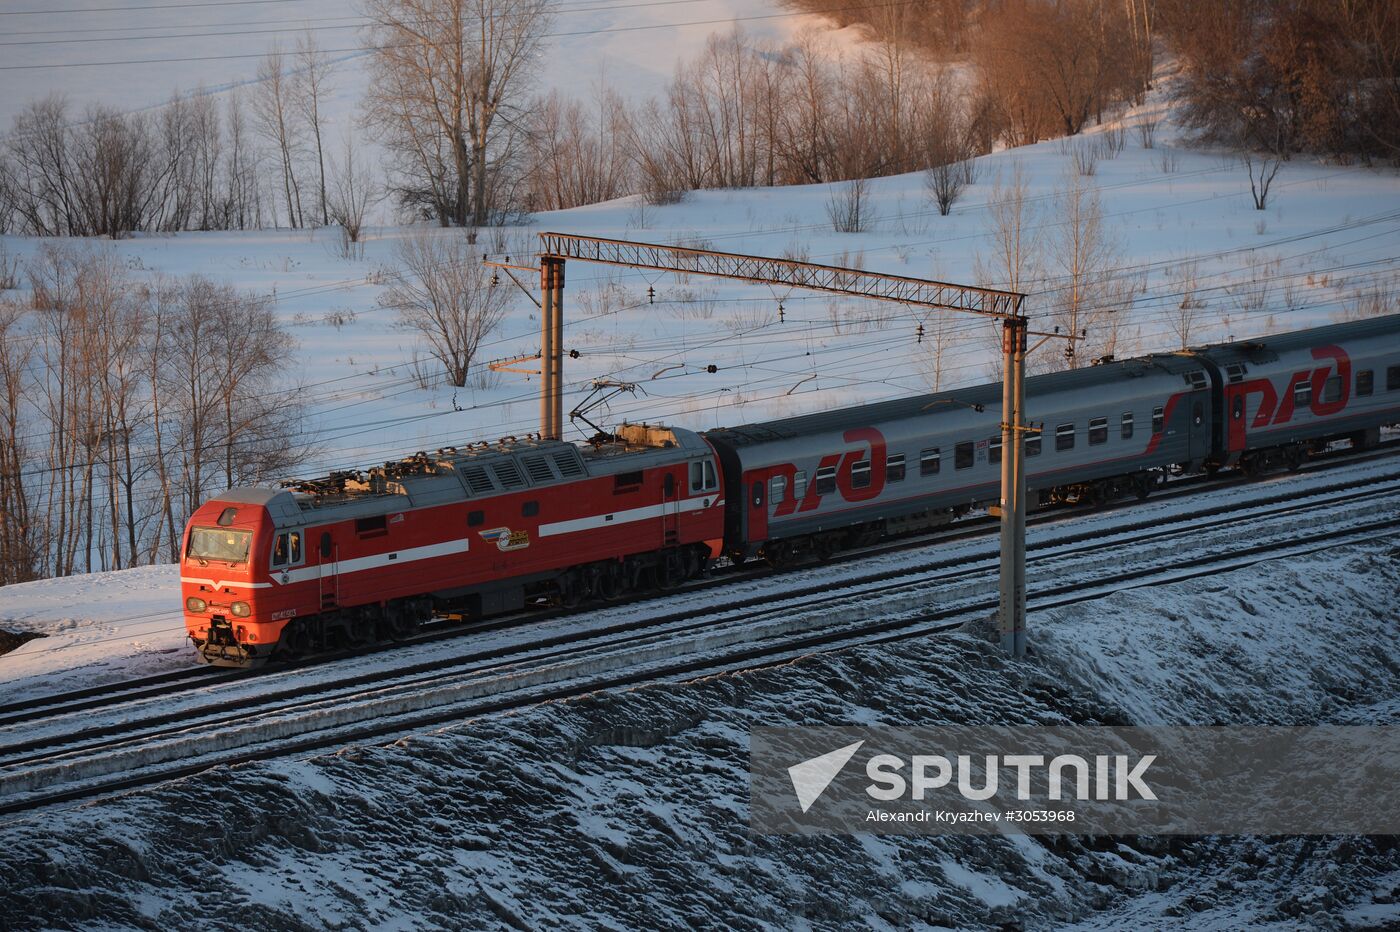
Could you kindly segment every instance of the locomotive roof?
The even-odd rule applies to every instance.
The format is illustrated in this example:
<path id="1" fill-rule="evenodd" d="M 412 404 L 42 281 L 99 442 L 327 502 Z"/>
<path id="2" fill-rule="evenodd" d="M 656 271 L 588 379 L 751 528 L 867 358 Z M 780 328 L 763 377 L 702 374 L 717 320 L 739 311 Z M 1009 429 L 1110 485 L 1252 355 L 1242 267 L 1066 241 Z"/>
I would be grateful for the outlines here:
<path id="1" fill-rule="evenodd" d="M 641 470 L 709 452 L 709 447 L 692 431 L 644 425 L 623 425 L 611 441 L 580 447 L 566 441 L 508 437 L 494 443 L 477 443 L 464 448 L 446 447 L 431 454 L 424 452 L 367 471 L 336 472 L 325 478 L 290 483 L 284 488 L 244 487 L 217 495 L 219 501 L 260 505 L 268 509 L 276 527 L 297 526 L 314 521 L 345 520 L 405 509 L 473 499 L 575 480 Z"/>
<path id="2" fill-rule="evenodd" d="M 820 412 L 781 419 L 707 431 L 704 436 L 735 446 L 740 446 L 795 438 L 810 433 L 834 432 L 871 424 L 966 411 L 969 407 L 1000 408 L 1002 390 L 1000 382 L 883 401 L 861 406 Z M 1177 375 L 1202 369 L 1202 363 L 1186 355 L 1160 354 L 1028 377 L 1026 381 L 1027 398 L 1100 386 L 1141 378 L 1155 373 Z"/>

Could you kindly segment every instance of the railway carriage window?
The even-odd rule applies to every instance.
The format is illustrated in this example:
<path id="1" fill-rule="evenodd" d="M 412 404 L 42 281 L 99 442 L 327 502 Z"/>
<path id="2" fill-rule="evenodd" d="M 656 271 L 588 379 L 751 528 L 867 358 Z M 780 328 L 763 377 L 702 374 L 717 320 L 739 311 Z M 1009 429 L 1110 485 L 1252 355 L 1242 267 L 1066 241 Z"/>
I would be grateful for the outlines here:
<path id="1" fill-rule="evenodd" d="M 1304 408 L 1311 405 L 1312 397 L 1311 380 L 1306 380 L 1295 385 L 1294 390 L 1294 400 L 1295 408 Z"/>
<path id="2" fill-rule="evenodd" d="M 1373 394 L 1374 382 L 1374 374 L 1372 370 L 1364 370 L 1358 372 L 1356 376 L 1356 392 L 1357 396 L 1370 396 Z"/>
<path id="3" fill-rule="evenodd" d="M 1387 391 L 1392 391 L 1400 389 L 1400 366 L 1391 366 L 1387 368 Z"/>
<path id="4" fill-rule="evenodd" d="M 1202 403 L 1198 401 L 1193 404 L 1193 413 L 1192 411 L 1193 426 L 1199 427 L 1203 422 L 1203 407 Z"/>
<path id="5" fill-rule="evenodd" d="M 1243 395 L 1236 395 L 1233 400 L 1232 405 L 1232 410 L 1231 415 L 1233 420 L 1238 420 L 1242 418 L 1244 414 L 1245 404 L 1245 400 Z"/>
<path id="6" fill-rule="evenodd" d="M 523 502 L 522 509 L 522 516 L 527 517 L 533 517 L 539 515 L 540 506 L 537 500 Z"/>
<path id="7" fill-rule="evenodd" d="M 815 490 L 818 495 L 824 495 L 836 492 L 836 471 L 835 467 L 825 467 L 818 469 L 815 478 Z"/>
<path id="8" fill-rule="evenodd" d="M 770 501 L 776 504 L 782 501 L 785 483 L 784 476 L 774 476 L 770 481 Z"/>
<path id="9" fill-rule="evenodd" d="M 805 495 L 807 482 L 805 471 L 798 471 L 794 474 L 793 483 L 793 497 L 794 501 L 801 501 Z"/>
<path id="10" fill-rule="evenodd" d="M 1334 403 L 1340 400 L 1341 396 L 1341 379 L 1339 375 L 1333 375 L 1326 380 L 1323 387 L 1322 398 L 1322 403 Z"/>
<path id="11" fill-rule="evenodd" d="M 975 459 L 975 446 L 973 442 L 965 441 L 955 445 L 955 454 L 954 461 L 955 469 L 962 469 L 971 467 Z"/>
<path id="12" fill-rule="evenodd" d="M 902 481 L 905 476 L 905 458 L 903 454 L 896 454 L 888 457 L 886 461 L 886 479 L 890 482 Z"/>
<path id="13" fill-rule="evenodd" d="M 481 526 L 484 522 L 484 511 L 480 510 L 474 510 L 469 512 L 467 519 L 467 523 L 469 527 Z"/>
<path id="14" fill-rule="evenodd" d="M 939 448 L 932 448 L 921 451 L 920 458 L 920 470 L 921 476 L 937 475 L 940 471 L 941 465 L 941 453 Z"/>
<path id="15" fill-rule="evenodd" d="M 1088 437 L 1090 445 L 1096 445 L 1106 443 L 1108 439 L 1108 419 L 1105 417 L 1091 419 L 1089 426 L 1089 432 Z"/>
<path id="16" fill-rule="evenodd" d="M 1122 414 L 1121 425 L 1121 438 L 1126 440 L 1132 438 L 1134 431 L 1134 415 L 1130 412 L 1126 412 Z"/>
<path id="17" fill-rule="evenodd" d="M 1002 439 L 999 435 L 989 439 L 988 448 L 988 461 L 990 465 L 1000 464 L 1002 457 Z"/>
<path id="18" fill-rule="evenodd" d="M 1072 450 L 1075 445 L 1075 428 L 1073 423 L 1058 425 L 1056 431 L 1056 451 L 1062 451 Z"/>
<path id="19" fill-rule="evenodd" d="M 1027 435 L 1025 442 L 1025 454 L 1027 457 L 1040 455 L 1042 448 L 1041 434 L 1037 433 Z"/>
<path id="20" fill-rule="evenodd" d="M 752 504 L 756 507 L 763 506 L 764 496 L 763 482 L 759 482 L 754 482 L 752 486 Z"/>
<path id="21" fill-rule="evenodd" d="M 870 486 L 871 482 L 871 463 L 868 459 L 853 463 L 851 473 L 851 485 L 853 489 L 866 488 Z"/>
<path id="22" fill-rule="evenodd" d="M 1153 409 L 1152 422 L 1152 430 L 1154 434 L 1160 434 L 1164 431 L 1165 420 L 1163 407 L 1159 406 Z"/>

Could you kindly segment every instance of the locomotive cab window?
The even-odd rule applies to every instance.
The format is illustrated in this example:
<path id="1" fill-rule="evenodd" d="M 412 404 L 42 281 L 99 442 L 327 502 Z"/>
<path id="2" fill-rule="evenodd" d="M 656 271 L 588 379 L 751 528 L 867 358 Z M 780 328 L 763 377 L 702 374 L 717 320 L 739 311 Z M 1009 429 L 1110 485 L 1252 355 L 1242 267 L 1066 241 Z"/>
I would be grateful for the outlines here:
<path id="1" fill-rule="evenodd" d="M 866 488 L 870 486 L 871 482 L 871 464 L 870 460 L 863 460 L 853 464 L 851 471 L 851 485 L 852 489 Z"/>
<path id="2" fill-rule="evenodd" d="M 712 460 L 707 460 L 701 461 L 694 461 L 690 463 L 690 492 L 695 493 L 717 490 L 717 484 L 715 468 Z"/>
<path id="3" fill-rule="evenodd" d="M 1122 414 L 1121 423 L 1121 438 L 1126 440 L 1133 438 L 1134 428 L 1134 415 L 1130 412 L 1126 412 Z"/>
<path id="4" fill-rule="evenodd" d="M 300 531 L 292 531 L 279 534 L 275 539 L 272 561 L 272 567 L 297 565 L 302 562 L 302 537 Z"/>
<path id="5" fill-rule="evenodd" d="M 836 492 L 836 469 L 833 467 L 825 467 L 818 469 L 815 478 L 815 490 L 818 495 L 826 495 Z"/>
<path id="6" fill-rule="evenodd" d="M 1391 391 L 1400 390 L 1400 366 L 1391 366 L 1387 368 L 1387 391 Z"/>
<path id="7" fill-rule="evenodd" d="M 904 454 L 895 454 L 888 457 L 886 463 L 886 479 L 890 482 L 902 481 L 905 476 L 905 458 Z"/>
<path id="8" fill-rule="evenodd" d="M 217 560 L 232 563 L 246 562 L 252 535 L 251 531 L 220 528 L 197 528 L 192 529 L 187 547 L 186 556 L 198 560 Z"/>
<path id="9" fill-rule="evenodd" d="M 1089 426 L 1088 440 L 1090 445 L 1096 445 L 1106 443 L 1108 439 L 1108 419 L 1105 417 L 1091 419 Z"/>
<path id="10" fill-rule="evenodd" d="M 994 465 L 999 464 L 1002 459 L 1002 437 L 999 435 L 988 439 L 988 460 L 989 464 Z"/>
<path id="11" fill-rule="evenodd" d="M 962 469 L 971 467 L 974 463 L 975 457 L 975 444 L 969 440 L 955 445 L 955 452 L 954 461 L 955 469 Z"/>
<path id="12" fill-rule="evenodd" d="M 1152 423 L 1152 430 L 1154 434 L 1160 434 L 1163 432 L 1165 423 L 1164 408 L 1160 406 L 1153 408 Z"/>
<path id="13" fill-rule="evenodd" d="M 1373 394 L 1374 386 L 1374 372 L 1368 369 L 1356 372 L 1356 393 L 1358 397 L 1370 396 Z"/>
<path id="14" fill-rule="evenodd" d="M 941 464 L 941 453 L 939 448 L 924 449 L 920 455 L 920 475 L 925 476 L 935 475 L 940 472 Z"/>
<path id="15" fill-rule="evenodd" d="M 1062 451 L 1072 450 L 1075 445 L 1075 427 L 1073 423 L 1057 425 L 1056 432 L 1056 451 Z"/>

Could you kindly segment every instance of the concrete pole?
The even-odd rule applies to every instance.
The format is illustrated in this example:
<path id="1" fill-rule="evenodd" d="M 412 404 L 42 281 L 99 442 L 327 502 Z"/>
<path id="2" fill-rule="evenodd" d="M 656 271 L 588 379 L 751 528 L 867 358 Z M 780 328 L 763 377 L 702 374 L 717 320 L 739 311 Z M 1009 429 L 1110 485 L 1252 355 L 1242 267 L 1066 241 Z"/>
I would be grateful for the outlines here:
<path id="1" fill-rule="evenodd" d="M 1009 656 L 1018 657 L 1025 654 L 1025 493 L 1023 409 L 1024 405 L 1024 369 L 1027 323 L 1024 318 L 1012 317 L 1003 320 L 1003 372 L 1001 490 L 1000 506 L 1001 538 L 999 629 L 1001 647 Z"/>
<path id="2" fill-rule="evenodd" d="M 551 364 L 554 354 L 553 342 L 554 334 L 553 319 L 555 314 L 553 285 L 554 267 L 550 259 L 544 258 L 541 263 L 541 291 L 542 295 L 540 351 L 540 436 L 545 439 L 556 439 L 552 422 L 553 408 L 551 396 Z"/>
<path id="3" fill-rule="evenodd" d="M 550 376 L 551 419 L 553 428 L 552 439 L 562 439 L 564 431 L 563 424 L 563 387 L 562 380 L 564 292 L 565 280 L 565 260 L 561 259 L 550 260 L 554 266 L 553 285 L 553 305 Z"/>
<path id="4" fill-rule="evenodd" d="M 1013 398 L 1012 420 L 1015 436 L 1013 447 L 1013 537 L 1015 560 L 1014 599 L 1014 656 L 1023 657 L 1026 653 L 1026 520 L 1028 507 L 1025 444 L 1027 438 L 1025 408 L 1025 360 L 1027 349 L 1027 321 L 1023 318 L 1015 318 L 1016 341 L 1013 371 L 1015 383 Z"/>

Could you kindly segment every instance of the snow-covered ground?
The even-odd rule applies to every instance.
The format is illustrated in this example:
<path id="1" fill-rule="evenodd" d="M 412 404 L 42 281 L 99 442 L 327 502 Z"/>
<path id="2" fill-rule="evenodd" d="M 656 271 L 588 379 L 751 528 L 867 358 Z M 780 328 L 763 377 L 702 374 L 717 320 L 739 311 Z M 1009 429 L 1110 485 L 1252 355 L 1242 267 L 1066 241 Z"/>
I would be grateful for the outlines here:
<path id="1" fill-rule="evenodd" d="M 1400 678 L 1400 552 L 1389 542 L 1353 546 L 1032 615 L 1032 653 L 1025 662 L 1007 663 L 992 646 L 964 635 L 808 656 L 782 667 L 547 704 L 398 741 L 305 759 L 216 770 L 95 806 L 44 814 L 0 829 L 0 872 L 7 925 L 237 925 L 276 928 L 541 927 L 773 925 L 824 928 L 1042 927 L 1231 929 L 1380 927 L 1400 920 L 1400 880 L 1392 844 L 1378 838 L 777 837 L 748 833 L 747 741 L 750 727 L 852 723 L 1127 724 L 1394 722 Z"/>

